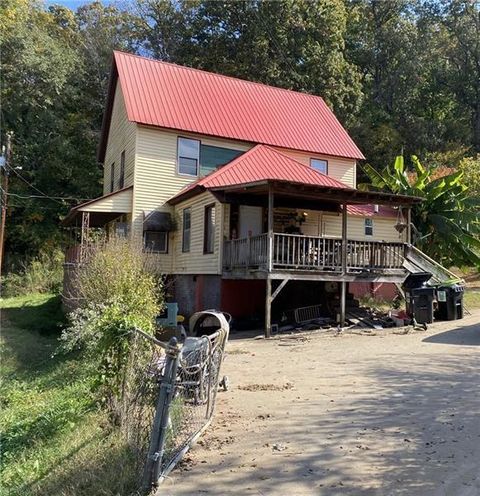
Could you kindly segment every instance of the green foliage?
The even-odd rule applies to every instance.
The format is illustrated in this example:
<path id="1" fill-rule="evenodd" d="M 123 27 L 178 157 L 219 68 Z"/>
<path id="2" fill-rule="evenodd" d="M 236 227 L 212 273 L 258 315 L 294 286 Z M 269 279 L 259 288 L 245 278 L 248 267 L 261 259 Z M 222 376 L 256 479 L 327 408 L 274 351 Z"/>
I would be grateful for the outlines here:
<path id="1" fill-rule="evenodd" d="M 112 49 L 131 50 L 135 39 L 130 15 L 115 7 L 104 7 L 98 2 L 83 6 L 75 13 L 65 7 L 53 6 L 46 10 L 44 4 L 33 0 L 7 0 L 0 5 L 0 50 L 2 54 L 2 84 L 0 89 L 2 130 L 14 130 L 13 151 L 13 166 L 22 168 L 19 172 L 13 171 L 10 175 L 10 190 L 13 195 L 9 199 L 6 245 L 7 263 L 12 266 L 25 259 L 63 244 L 64 237 L 58 223 L 72 206 L 81 200 L 99 196 L 101 192 L 101 172 L 95 159 L 110 67 Z"/>
<path id="2" fill-rule="evenodd" d="M 59 250 L 54 250 L 52 253 L 42 252 L 27 264 L 18 272 L 11 272 L 4 277 L 2 281 L 2 294 L 7 297 L 14 296 L 27 295 L 33 293 L 59 293 L 62 285 L 63 277 L 63 262 L 64 258 L 63 253 Z"/>
<path id="3" fill-rule="evenodd" d="M 110 404 L 116 397 L 121 396 L 134 328 L 139 328 L 146 332 L 154 333 L 154 320 L 162 308 L 163 302 L 161 279 L 152 272 L 149 255 L 142 252 L 141 248 L 134 246 L 126 240 L 113 238 L 96 249 L 87 263 L 82 266 L 78 275 L 78 283 L 81 306 L 70 315 L 71 325 L 62 333 L 63 348 L 68 351 L 80 348 L 86 352 L 93 364 L 96 378 L 95 385 L 100 391 L 103 401 Z"/>
<path id="4" fill-rule="evenodd" d="M 123 7 L 92 2 L 74 11 L 58 5 L 48 7 L 35 0 L 4 0 L 0 6 L 0 50 L 2 54 L 2 85 L 0 89 L 2 130 L 14 130 L 14 165 L 21 166 L 23 179 L 11 173 L 11 189 L 10 206 L 7 222 L 6 257 L 8 266 L 64 243 L 58 222 L 74 203 L 101 195 L 101 171 L 95 162 L 113 49 L 128 51 L 225 74 L 323 96 L 342 121 L 374 167 L 379 169 L 391 159 L 391 150 L 421 157 L 429 164 L 452 155 L 447 167 L 455 167 L 462 158 L 480 153 L 480 74 L 478 32 L 478 6 L 472 1 L 362 0 L 300 0 L 223 2 L 208 0 L 138 0 Z M 55 198 L 47 200 L 41 192 Z"/>
<path id="5" fill-rule="evenodd" d="M 461 160 L 458 165 L 458 169 L 463 172 L 464 181 L 469 187 L 468 193 L 478 198 L 480 197 L 480 154 L 478 154 L 474 157 L 466 157 Z"/>
<path id="6" fill-rule="evenodd" d="M 55 318 L 51 316 L 59 302 L 57 296 L 43 294 L 4 299 L 0 303 L 2 311 L 2 332 L 0 338 L 2 358 L 0 365 L 2 384 L 0 395 L 0 428 L 2 432 L 1 495 L 18 496 L 68 495 L 87 496 L 94 494 L 113 496 L 120 494 L 133 494 L 136 482 L 130 451 L 117 432 L 105 428 L 108 424 L 104 413 L 95 407 L 95 397 L 91 394 L 92 382 L 88 364 L 77 354 L 65 355 L 53 354 L 59 342 Z"/>
<path id="7" fill-rule="evenodd" d="M 373 188 L 422 198 L 423 201 L 412 208 L 412 221 L 416 230 L 415 243 L 433 258 L 447 266 L 458 265 L 458 266 L 471 265 L 480 266 L 480 198 L 471 196 L 469 190 L 463 179 L 463 171 L 458 171 L 439 176 L 435 168 L 424 167 L 415 155 L 411 157 L 415 172 L 408 172 L 403 156 L 397 156 L 393 165 L 389 165 L 381 172 L 367 164 L 364 168 L 372 184 L 359 185 L 363 189 Z"/>

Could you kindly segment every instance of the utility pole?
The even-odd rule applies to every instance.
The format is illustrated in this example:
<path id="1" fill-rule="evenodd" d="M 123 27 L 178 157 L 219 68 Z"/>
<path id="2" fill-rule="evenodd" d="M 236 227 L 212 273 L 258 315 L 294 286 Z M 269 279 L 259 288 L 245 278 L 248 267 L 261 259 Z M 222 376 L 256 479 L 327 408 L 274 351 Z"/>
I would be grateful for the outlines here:
<path id="1" fill-rule="evenodd" d="M 0 165 L 0 169 L 3 170 L 3 182 L 2 191 L 1 212 L 0 235 L 0 277 L 2 273 L 3 261 L 4 247 L 5 229 L 8 200 L 9 173 L 9 169 L 11 166 L 12 142 L 13 132 L 6 132 L 6 138 L 7 140 L 5 152 L 1 158 Z"/>

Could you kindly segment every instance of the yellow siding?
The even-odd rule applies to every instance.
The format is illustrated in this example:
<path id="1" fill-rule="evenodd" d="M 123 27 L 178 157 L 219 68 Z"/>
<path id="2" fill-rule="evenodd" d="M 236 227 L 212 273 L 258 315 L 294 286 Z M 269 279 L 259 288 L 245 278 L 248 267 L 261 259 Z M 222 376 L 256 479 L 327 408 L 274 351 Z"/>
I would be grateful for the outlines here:
<path id="1" fill-rule="evenodd" d="M 403 236 L 394 227 L 397 222 L 395 218 L 388 218 L 372 217 L 373 221 L 373 236 L 365 236 L 364 223 L 365 217 L 352 216 L 348 216 L 347 231 L 349 239 L 363 240 L 380 241 L 399 242 L 404 241 Z M 324 214 L 322 217 L 322 227 L 326 236 L 341 236 L 341 216 Z"/>
<path id="2" fill-rule="evenodd" d="M 121 153 L 125 150 L 125 165 L 124 188 L 133 185 L 134 176 L 135 152 L 136 124 L 128 120 L 123 95 L 120 85 L 117 83 L 115 94 L 113 107 L 104 163 L 104 181 L 103 190 L 104 194 L 110 193 L 111 163 L 115 162 L 114 179 L 114 191 L 119 189 Z"/>
<path id="3" fill-rule="evenodd" d="M 240 150 L 247 150 L 249 145 L 230 141 L 210 138 L 184 133 L 179 133 L 142 126 L 137 127 L 137 141 L 135 175 L 135 189 L 133 213 L 133 232 L 137 235 L 142 233 L 143 211 L 156 209 L 170 211 L 170 207 L 165 205 L 166 201 L 197 178 L 177 174 L 177 139 L 179 135 L 199 139 L 205 144 L 214 146 L 225 147 Z"/>
<path id="4" fill-rule="evenodd" d="M 206 192 L 202 194 L 176 205 L 175 210 L 178 223 L 178 229 L 175 234 L 175 245 L 174 252 L 175 262 L 173 272 L 185 274 L 216 274 L 221 273 L 221 269 L 220 265 L 222 244 L 221 241 L 221 232 L 223 232 L 224 226 L 225 215 L 222 215 L 222 205 L 216 201 L 211 193 Z M 215 240 L 214 253 L 210 254 L 204 254 L 204 211 L 205 207 L 215 203 Z M 191 226 L 190 251 L 187 253 L 182 253 L 183 211 L 186 208 L 191 208 Z"/>
<path id="5" fill-rule="evenodd" d="M 100 198 L 97 200 L 84 207 L 79 208 L 79 211 L 94 212 L 110 212 L 127 213 L 131 212 L 132 206 L 132 189 L 128 189 L 106 197 L 107 198 Z"/>
<path id="6" fill-rule="evenodd" d="M 364 217 L 354 216 L 348 216 L 347 225 L 347 234 L 350 239 L 378 241 L 387 241 L 394 242 L 403 240 L 402 236 L 398 232 L 394 227 L 397 222 L 395 218 L 373 217 L 373 236 L 366 236 L 364 233 Z M 341 237 L 341 215 L 336 215 L 330 212 L 322 212 L 310 210 L 299 210 L 298 213 L 304 212 L 307 214 L 306 220 L 300 227 L 302 234 L 309 236 Z M 279 218 L 283 212 L 283 218 L 286 218 L 287 213 L 294 213 L 296 210 L 288 209 L 276 209 L 276 217 Z M 283 226 L 277 220 L 274 227 L 277 232 L 283 232 Z"/>
<path id="7" fill-rule="evenodd" d="M 310 167 L 310 158 L 316 158 L 328 161 L 328 175 L 352 187 L 356 187 L 356 163 L 354 159 L 333 157 L 286 149 L 278 148 L 279 151 Z"/>

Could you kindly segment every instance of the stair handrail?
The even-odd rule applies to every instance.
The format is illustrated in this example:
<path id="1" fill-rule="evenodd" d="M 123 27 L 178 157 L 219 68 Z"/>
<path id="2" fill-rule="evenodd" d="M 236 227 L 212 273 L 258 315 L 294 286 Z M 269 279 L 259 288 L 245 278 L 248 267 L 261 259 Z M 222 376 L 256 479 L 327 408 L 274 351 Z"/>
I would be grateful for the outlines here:
<path id="1" fill-rule="evenodd" d="M 427 255 L 422 251 L 413 245 L 412 244 L 408 244 L 408 248 L 410 249 L 417 254 L 424 258 L 433 265 L 439 268 L 445 273 L 451 276 L 453 280 L 460 282 L 464 284 L 465 280 L 455 274 Z"/>

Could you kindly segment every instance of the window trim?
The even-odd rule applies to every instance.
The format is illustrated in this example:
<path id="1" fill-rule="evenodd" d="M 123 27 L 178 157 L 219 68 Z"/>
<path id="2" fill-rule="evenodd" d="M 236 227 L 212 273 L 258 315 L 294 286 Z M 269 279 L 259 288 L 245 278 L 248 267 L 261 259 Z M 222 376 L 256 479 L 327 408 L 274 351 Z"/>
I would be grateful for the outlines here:
<path id="1" fill-rule="evenodd" d="M 374 234 L 374 222 L 372 218 L 367 217 L 365 218 L 364 219 L 364 235 L 367 236 L 373 236 Z M 367 229 L 371 230 L 371 233 L 369 233 L 368 234 Z"/>
<path id="2" fill-rule="evenodd" d="M 148 230 L 143 232 L 143 251 L 147 251 L 151 253 L 160 254 L 168 254 L 169 246 L 169 232 L 167 231 L 154 231 Z M 147 233 L 164 233 L 165 235 L 165 250 L 163 251 L 154 250 L 150 249 L 146 246 L 146 237 Z"/>
<path id="3" fill-rule="evenodd" d="M 177 136 L 177 174 L 184 177 L 199 177 L 200 169 L 200 161 L 201 143 L 200 139 L 193 138 L 185 136 Z M 181 172 L 180 169 L 180 140 L 183 139 L 199 142 L 198 149 L 198 155 L 197 159 L 196 175 Z M 182 157 L 192 160 L 195 160 L 189 157 Z"/>
<path id="4" fill-rule="evenodd" d="M 115 162 L 112 162 L 110 169 L 110 193 L 113 193 L 114 191 L 115 186 L 114 182 L 115 166 Z"/>
<path id="5" fill-rule="evenodd" d="M 120 157 L 120 170 L 119 185 L 119 189 L 123 189 L 124 188 L 125 180 L 125 150 L 123 150 Z"/>
<path id="6" fill-rule="evenodd" d="M 182 253 L 189 253 L 191 248 L 191 218 L 192 220 L 191 211 L 191 207 L 188 207 L 183 209 L 182 216 Z M 190 225 L 188 229 L 188 249 L 186 248 L 185 243 L 185 235 L 186 231 L 185 226 L 185 216 L 188 211 L 190 218 Z"/>
<path id="7" fill-rule="evenodd" d="M 328 175 L 329 171 L 329 163 L 328 159 L 319 158 L 315 157 L 311 157 L 310 160 L 310 167 L 325 175 Z M 321 161 L 325 162 L 326 167 L 326 171 L 324 172 L 320 171 L 312 165 L 312 161 L 315 161 L 313 160 Z"/>
<path id="8" fill-rule="evenodd" d="M 213 237 L 212 250 L 208 252 L 208 240 L 207 236 L 208 232 L 207 225 L 207 211 L 211 209 L 215 214 L 215 203 L 211 203 L 204 207 L 204 224 L 203 247 L 203 254 L 214 254 L 215 250 L 215 228 L 216 228 L 215 224 L 212 224 L 212 235 Z"/>

